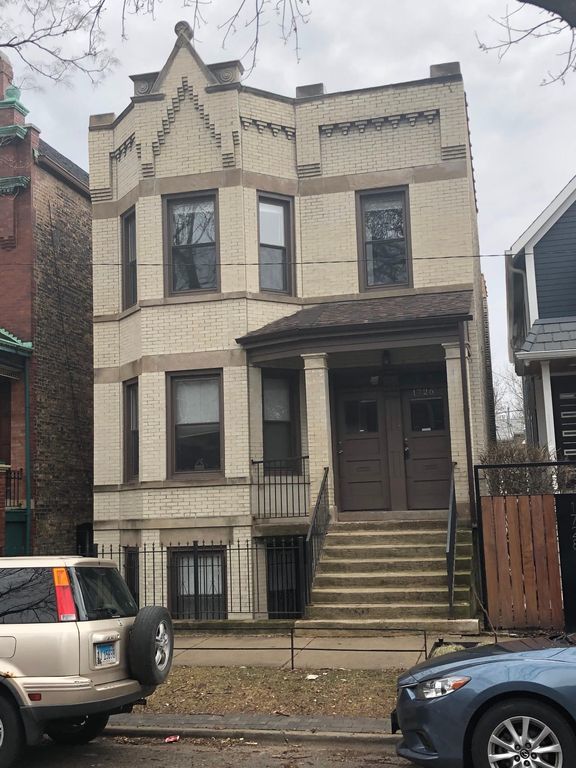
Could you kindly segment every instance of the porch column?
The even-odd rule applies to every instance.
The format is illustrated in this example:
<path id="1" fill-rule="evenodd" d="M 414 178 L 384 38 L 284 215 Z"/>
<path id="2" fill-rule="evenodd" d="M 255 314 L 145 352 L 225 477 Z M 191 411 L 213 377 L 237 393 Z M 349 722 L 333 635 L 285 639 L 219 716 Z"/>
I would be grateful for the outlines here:
<path id="1" fill-rule="evenodd" d="M 541 361 L 543 398 L 546 436 L 544 440 L 541 439 L 541 443 L 547 446 L 551 460 L 556 456 L 556 445 L 554 419 L 550 369 L 550 361 Z"/>
<path id="2" fill-rule="evenodd" d="M 468 459 L 465 414 L 465 407 L 469 408 L 469 403 L 465 406 L 463 388 L 460 344 L 456 342 L 443 344 L 445 355 L 450 432 L 451 451 L 452 461 L 456 463 L 455 472 L 455 486 L 457 506 L 460 515 L 466 517 L 470 516 L 470 489 L 468 473 Z M 470 353 L 466 352 L 466 374 L 468 374 L 468 357 Z"/>
<path id="3" fill-rule="evenodd" d="M 334 479 L 332 455 L 332 435 L 330 405 L 329 378 L 326 353 L 302 354 L 305 375 L 306 405 L 310 483 L 310 501 L 312 505 L 316 502 L 325 467 L 329 467 L 328 491 L 330 504 L 334 501 Z"/>

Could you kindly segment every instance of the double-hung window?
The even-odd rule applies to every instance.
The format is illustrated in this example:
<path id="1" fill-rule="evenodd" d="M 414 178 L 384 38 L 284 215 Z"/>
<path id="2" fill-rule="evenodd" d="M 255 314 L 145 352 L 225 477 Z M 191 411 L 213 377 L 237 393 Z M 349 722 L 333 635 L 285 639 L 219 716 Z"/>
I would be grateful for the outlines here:
<path id="1" fill-rule="evenodd" d="M 166 199 L 167 230 L 168 286 L 169 292 L 174 294 L 201 291 L 217 290 L 219 282 L 217 235 L 216 194 L 203 194 L 191 196 Z"/>
<path id="2" fill-rule="evenodd" d="M 123 282 L 123 309 L 127 309 L 133 306 L 137 303 L 137 265 L 136 242 L 136 219 L 135 210 L 133 209 L 122 216 L 121 222 L 122 230 L 122 260 Z"/>
<path id="3" fill-rule="evenodd" d="M 171 377 L 172 467 L 172 474 L 220 471 L 222 466 L 221 373 L 197 375 L 178 374 Z"/>
<path id="4" fill-rule="evenodd" d="M 282 469 L 286 460 L 295 458 L 299 452 L 298 441 L 299 437 L 298 422 L 298 382 L 297 375 L 271 373 L 263 371 L 262 380 L 263 414 L 263 453 L 265 462 L 271 462 L 273 468 Z"/>
<path id="5" fill-rule="evenodd" d="M 361 283 L 365 289 L 384 287 L 408 285 L 410 280 L 409 252 L 407 238 L 407 204 L 406 193 L 402 190 L 363 193 L 359 195 Z"/>
<path id="6" fill-rule="evenodd" d="M 291 212 L 291 200 L 283 198 L 269 197 L 262 195 L 258 199 L 259 233 L 259 260 L 260 290 L 265 291 L 270 291 L 282 293 L 292 293 L 292 273 Z"/>
<path id="7" fill-rule="evenodd" d="M 124 444 L 125 466 L 125 482 L 133 482 L 137 480 L 139 475 L 139 425 L 138 402 L 138 380 L 133 380 L 124 384 Z"/>

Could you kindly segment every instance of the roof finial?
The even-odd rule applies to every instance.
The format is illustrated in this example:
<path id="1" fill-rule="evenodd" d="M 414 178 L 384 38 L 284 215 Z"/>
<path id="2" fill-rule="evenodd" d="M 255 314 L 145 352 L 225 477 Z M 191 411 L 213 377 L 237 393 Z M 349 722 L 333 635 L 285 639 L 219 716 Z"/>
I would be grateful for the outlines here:
<path id="1" fill-rule="evenodd" d="M 193 31 L 189 23 L 184 20 L 180 20 L 182 21 L 177 22 L 174 29 L 177 36 L 183 36 L 189 41 L 193 39 Z"/>

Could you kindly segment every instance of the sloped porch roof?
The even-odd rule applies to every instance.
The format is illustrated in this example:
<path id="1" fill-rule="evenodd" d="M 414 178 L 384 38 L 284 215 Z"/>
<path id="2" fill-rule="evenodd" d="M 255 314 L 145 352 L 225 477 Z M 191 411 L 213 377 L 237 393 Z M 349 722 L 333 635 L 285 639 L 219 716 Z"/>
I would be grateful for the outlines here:
<path id="1" fill-rule="evenodd" d="M 437 292 L 425 292 L 402 295 L 354 300 L 319 303 L 272 322 L 237 339 L 238 343 L 248 349 L 274 343 L 311 340 L 315 338 L 348 334 L 362 334 L 433 327 L 437 325 L 445 325 L 471 319 L 472 291 L 468 289 Z"/>

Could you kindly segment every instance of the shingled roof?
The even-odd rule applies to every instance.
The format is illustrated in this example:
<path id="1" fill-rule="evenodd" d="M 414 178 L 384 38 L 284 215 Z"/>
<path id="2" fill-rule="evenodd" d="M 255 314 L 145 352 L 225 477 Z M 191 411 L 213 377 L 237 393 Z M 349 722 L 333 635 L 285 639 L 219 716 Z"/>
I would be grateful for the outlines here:
<path id="1" fill-rule="evenodd" d="M 263 340 L 297 336 L 307 337 L 322 331 L 359 330 L 383 327 L 401 327 L 402 325 L 427 324 L 437 321 L 443 322 L 471 318 L 472 290 L 459 290 L 435 293 L 431 292 L 357 300 L 327 302 L 308 307 L 268 324 L 237 339 L 238 344 L 248 347 Z"/>
<path id="2" fill-rule="evenodd" d="M 536 357 L 540 355 L 545 359 L 549 353 L 555 354 L 572 351 L 576 358 L 576 318 L 572 317 L 541 319 L 535 321 L 526 337 L 521 350 L 516 354 L 521 358 L 525 355 Z"/>
<path id="3" fill-rule="evenodd" d="M 79 166 L 40 138 L 38 147 L 40 155 L 45 157 L 55 165 L 60 167 L 63 171 L 83 186 L 89 188 L 89 174 Z"/>

